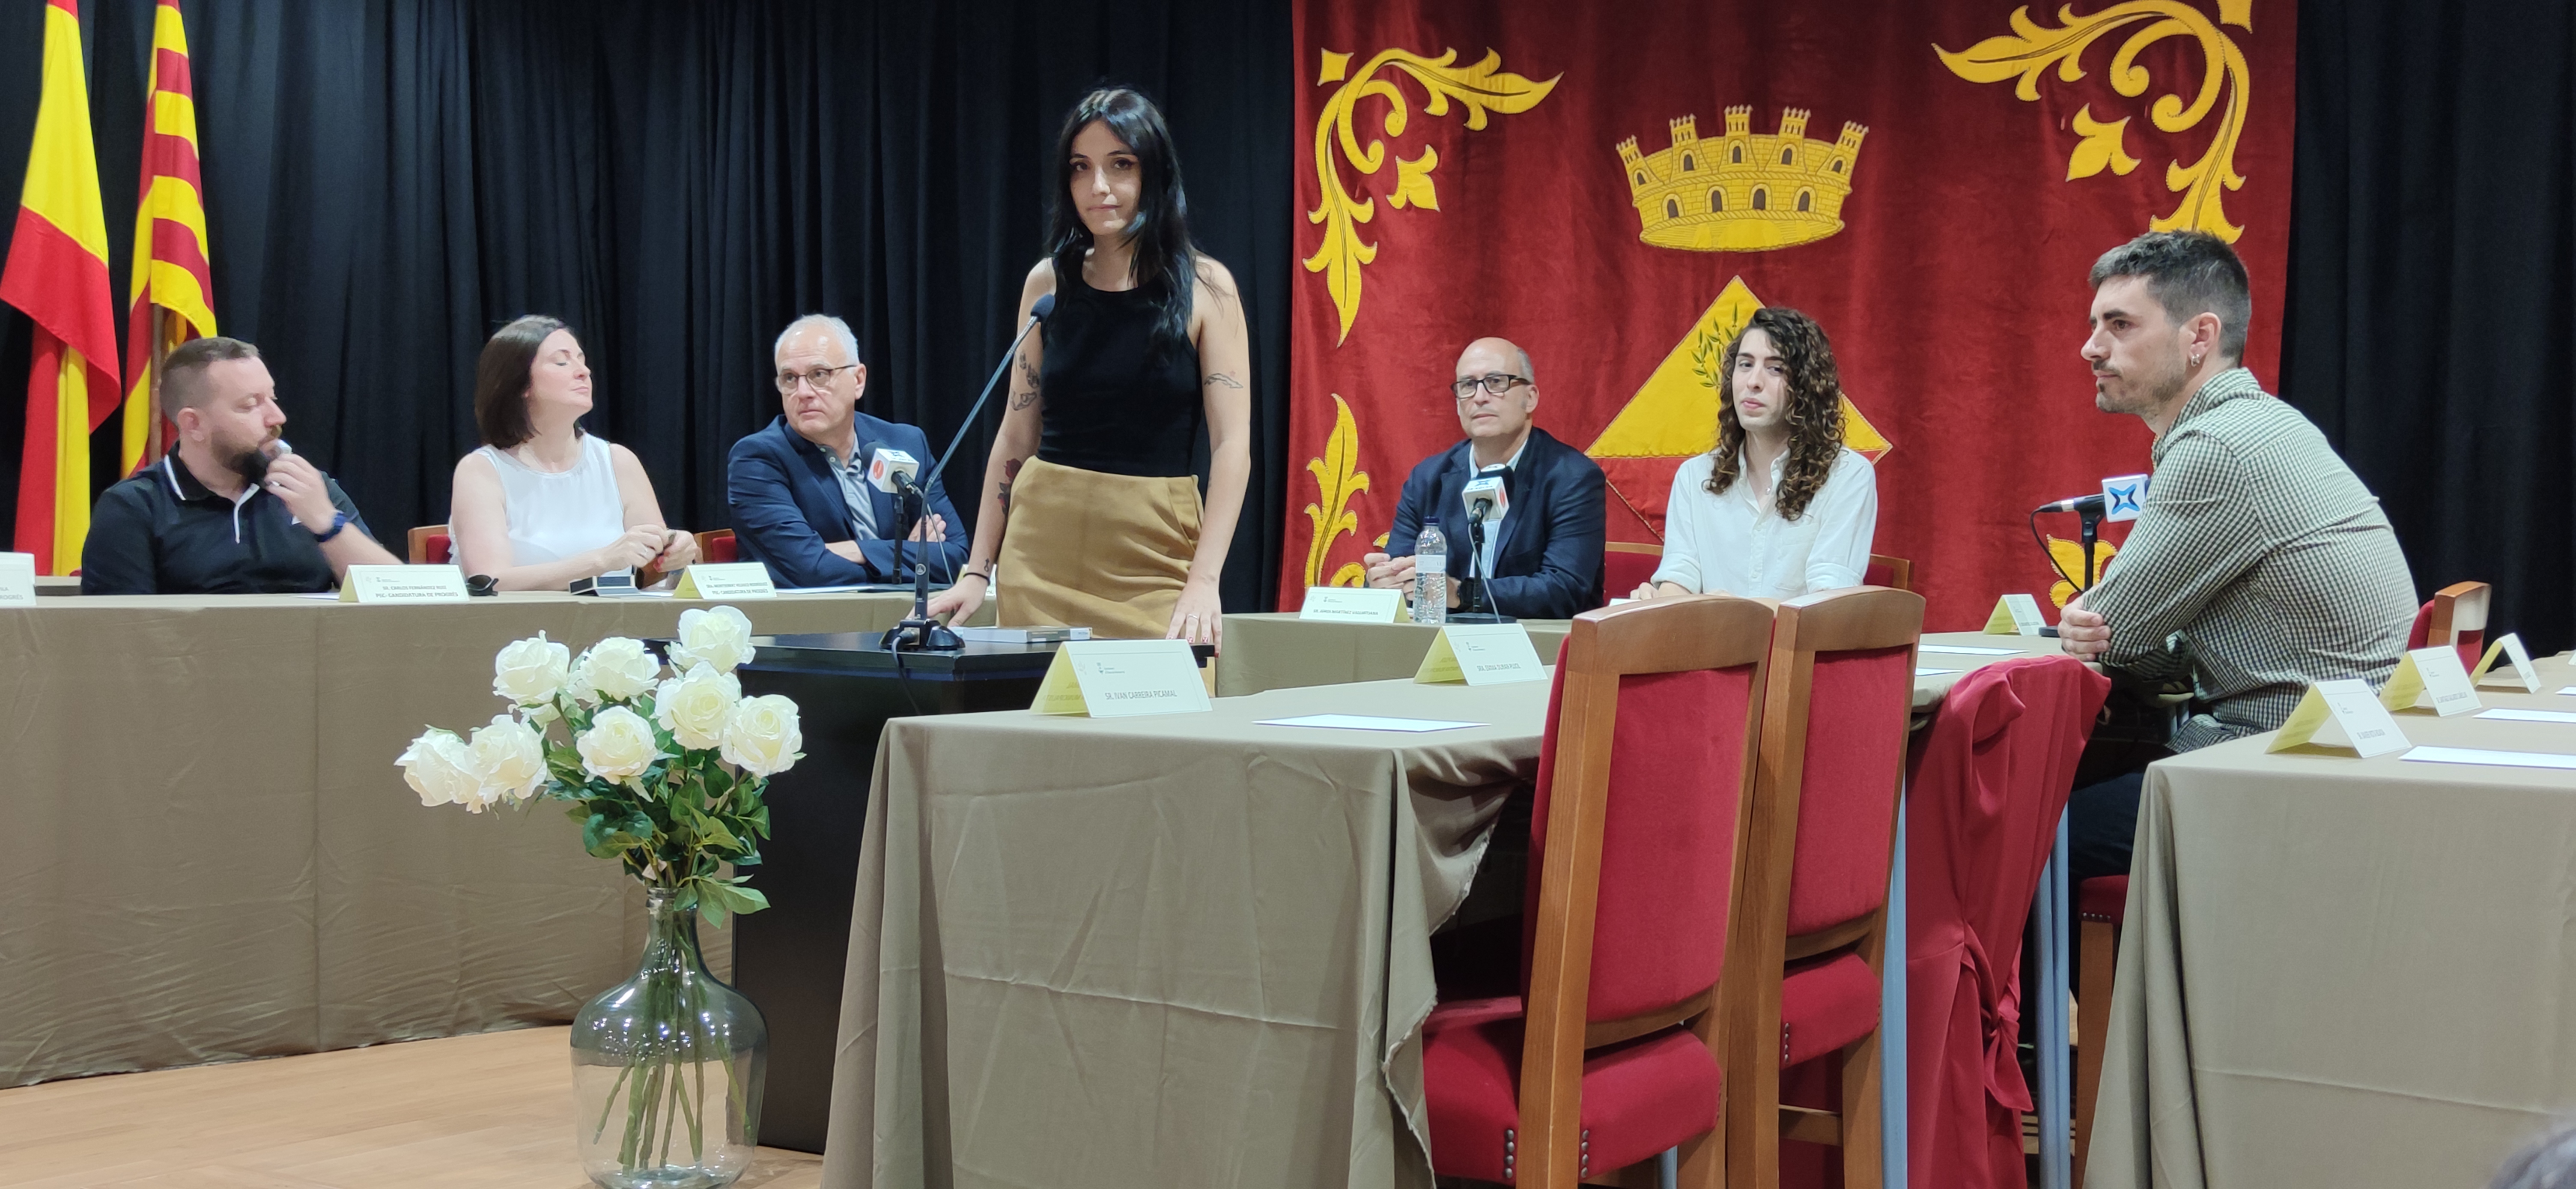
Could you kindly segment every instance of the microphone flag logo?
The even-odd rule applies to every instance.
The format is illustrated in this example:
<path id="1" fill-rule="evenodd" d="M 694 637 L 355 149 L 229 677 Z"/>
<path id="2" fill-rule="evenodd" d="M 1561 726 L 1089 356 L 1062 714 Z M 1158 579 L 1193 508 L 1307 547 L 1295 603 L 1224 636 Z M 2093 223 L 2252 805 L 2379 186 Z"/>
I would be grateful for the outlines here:
<path id="1" fill-rule="evenodd" d="M 2149 475 L 2129 475 L 2103 479 L 2102 494 L 2105 516 L 2107 521 L 2134 521 L 2140 517 L 2142 498 L 2150 479 Z"/>

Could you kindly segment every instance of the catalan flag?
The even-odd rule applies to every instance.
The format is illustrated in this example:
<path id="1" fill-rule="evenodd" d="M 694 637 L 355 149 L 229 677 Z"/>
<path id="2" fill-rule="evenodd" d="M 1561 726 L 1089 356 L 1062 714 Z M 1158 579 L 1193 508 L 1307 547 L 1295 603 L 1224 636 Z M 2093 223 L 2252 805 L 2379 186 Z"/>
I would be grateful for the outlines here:
<path id="1" fill-rule="evenodd" d="M 34 554 L 39 572 L 58 575 L 76 568 L 89 523 L 91 499 L 89 434 L 115 412 L 120 401 L 108 245 L 87 100 L 76 0 L 48 0 L 43 40 L 41 96 L 21 204 L 5 266 L 0 266 L 0 299 L 22 311 L 35 322 L 24 449 L 15 528 L 16 549 Z"/>
<path id="2" fill-rule="evenodd" d="M 218 332 L 211 306 L 210 265 L 189 57 L 179 0 L 157 0 L 151 81 L 146 95 L 140 186 L 133 246 L 120 473 L 131 474 L 163 447 L 150 433 L 156 418 L 152 397 L 155 351 Z M 166 312 L 155 336 L 155 308 Z"/>

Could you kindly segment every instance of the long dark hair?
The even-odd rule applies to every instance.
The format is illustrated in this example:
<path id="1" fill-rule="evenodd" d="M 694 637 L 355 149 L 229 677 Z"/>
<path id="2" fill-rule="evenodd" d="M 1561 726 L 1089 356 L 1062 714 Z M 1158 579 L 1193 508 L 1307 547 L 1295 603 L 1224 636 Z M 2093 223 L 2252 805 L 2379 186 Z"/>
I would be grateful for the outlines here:
<path id="1" fill-rule="evenodd" d="M 1073 145 L 1081 130 L 1100 121 L 1134 153 L 1140 166 L 1138 203 L 1124 235 L 1133 246 L 1130 274 L 1139 288 L 1161 279 L 1167 285 L 1155 337 L 1169 343 L 1187 345 L 1197 259 L 1187 230 L 1187 206 L 1179 163 L 1163 116 L 1151 101 L 1130 88 L 1095 89 L 1070 111 L 1061 129 L 1056 154 L 1056 185 L 1050 207 L 1049 243 L 1060 293 L 1067 288 L 1067 277 L 1079 277 L 1084 255 L 1094 240 L 1071 196 Z"/>
<path id="2" fill-rule="evenodd" d="M 532 369 L 542 343 L 556 330 L 569 330 L 563 320 L 543 315 L 527 315 L 512 321 L 493 334 L 480 354 L 476 371 L 474 414 L 479 433 L 484 443 L 505 451 L 534 436 L 526 398 L 532 383 Z"/>
<path id="3" fill-rule="evenodd" d="M 1812 318 L 1786 306 L 1758 308 L 1727 348 L 1721 373 L 1719 439 L 1707 491 L 1721 495 L 1740 475 L 1745 431 L 1736 414 L 1732 381 L 1747 332 L 1764 330 L 1787 369 L 1788 398 L 1785 415 L 1790 437 L 1781 481 L 1774 495 L 1775 506 L 1784 520 L 1797 521 L 1827 479 L 1843 445 L 1840 387 L 1837 368 L 1825 333 Z"/>

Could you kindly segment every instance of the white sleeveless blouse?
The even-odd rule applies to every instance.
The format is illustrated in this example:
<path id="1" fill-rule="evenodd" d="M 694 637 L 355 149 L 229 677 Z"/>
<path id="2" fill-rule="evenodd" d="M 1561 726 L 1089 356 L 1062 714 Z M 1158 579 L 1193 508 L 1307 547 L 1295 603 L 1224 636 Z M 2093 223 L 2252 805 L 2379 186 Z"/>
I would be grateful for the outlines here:
<path id="1" fill-rule="evenodd" d="M 478 449 L 492 464 L 501 482 L 513 565 L 522 566 L 552 562 L 605 546 L 626 532 L 609 443 L 595 434 L 583 434 L 579 461 L 571 470 L 557 473 L 534 470 L 508 453 L 487 445 Z"/>

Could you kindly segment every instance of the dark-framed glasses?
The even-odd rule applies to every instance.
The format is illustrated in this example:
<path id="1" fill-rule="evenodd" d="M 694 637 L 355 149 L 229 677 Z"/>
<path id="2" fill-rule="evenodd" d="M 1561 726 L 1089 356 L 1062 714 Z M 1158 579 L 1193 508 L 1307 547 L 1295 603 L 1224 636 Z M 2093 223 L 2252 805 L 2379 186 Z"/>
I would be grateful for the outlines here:
<path id="1" fill-rule="evenodd" d="M 1506 396 L 1512 387 L 1529 383 L 1526 378 L 1505 373 L 1491 373 L 1485 375 L 1458 379 L 1450 386 L 1457 400 L 1462 403 L 1472 399 L 1477 389 L 1481 387 L 1490 394 L 1498 398 Z"/>
<path id="2" fill-rule="evenodd" d="M 835 376 L 843 372 L 852 370 L 857 364 L 828 367 L 819 367 L 807 372 L 781 371 L 774 377 L 778 390 L 783 394 L 792 394 L 800 384 L 810 382 L 818 391 L 826 388 Z"/>

